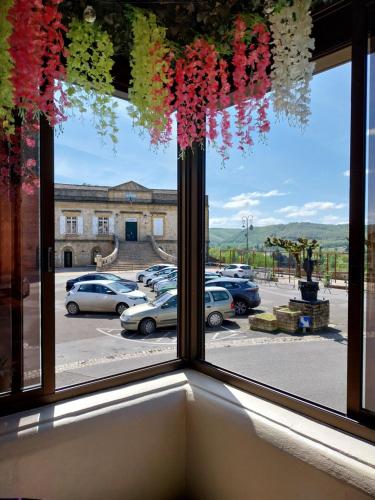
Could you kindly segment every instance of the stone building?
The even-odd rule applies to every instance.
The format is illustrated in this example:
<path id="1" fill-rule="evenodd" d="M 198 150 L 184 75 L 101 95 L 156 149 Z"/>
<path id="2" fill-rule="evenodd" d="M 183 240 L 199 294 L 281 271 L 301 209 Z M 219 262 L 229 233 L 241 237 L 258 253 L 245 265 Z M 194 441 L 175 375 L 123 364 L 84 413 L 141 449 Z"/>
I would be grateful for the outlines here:
<path id="1" fill-rule="evenodd" d="M 95 264 L 96 255 L 100 253 L 104 257 L 110 254 L 114 248 L 116 235 L 121 245 L 128 241 L 149 242 L 151 234 L 162 250 L 172 255 L 177 255 L 177 191 L 165 189 L 150 189 L 135 182 L 131 181 L 114 187 L 64 184 L 55 184 L 55 261 L 56 267 L 71 267 Z"/>

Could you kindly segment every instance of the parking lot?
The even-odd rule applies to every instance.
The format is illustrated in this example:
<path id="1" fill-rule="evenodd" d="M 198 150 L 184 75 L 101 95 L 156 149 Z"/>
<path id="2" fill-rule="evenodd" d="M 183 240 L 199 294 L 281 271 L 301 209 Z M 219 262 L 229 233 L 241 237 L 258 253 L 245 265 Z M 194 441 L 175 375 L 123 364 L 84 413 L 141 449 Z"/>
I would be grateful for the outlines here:
<path id="1" fill-rule="evenodd" d="M 218 328 L 205 330 L 206 360 L 230 370 L 339 409 L 345 405 L 347 296 L 346 290 L 331 289 L 321 291 L 319 297 L 330 299 L 330 325 L 326 330 L 313 334 L 296 334 L 255 332 L 249 329 L 248 317 L 235 317 Z M 65 282 L 71 277 L 78 276 L 81 272 L 62 272 L 56 272 L 56 347 L 57 383 L 59 387 L 74 384 L 176 358 L 177 337 L 175 328 L 160 329 L 148 336 L 143 336 L 138 333 L 122 331 L 119 318 L 116 314 L 91 313 L 74 316 L 67 315 L 64 304 L 65 296 Z M 286 304 L 290 298 L 299 298 L 299 292 L 293 281 L 284 280 L 277 284 L 259 283 L 262 304 L 250 313 L 272 312 L 273 306 Z M 140 283 L 138 288 L 152 299 L 154 294 Z M 135 280 L 135 271 L 122 274 L 126 278 Z"/>

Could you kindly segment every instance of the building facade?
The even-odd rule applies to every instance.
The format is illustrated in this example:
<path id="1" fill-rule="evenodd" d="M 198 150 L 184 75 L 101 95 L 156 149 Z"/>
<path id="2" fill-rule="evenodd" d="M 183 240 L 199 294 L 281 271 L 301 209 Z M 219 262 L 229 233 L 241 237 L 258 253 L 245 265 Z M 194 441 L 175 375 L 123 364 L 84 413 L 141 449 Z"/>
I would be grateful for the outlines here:
<path id="1" fill-rule="evenodd" d="M 68 267 L 93 265 L 97 254 L 104 256 L 108 255 L 113 251 L 116 235 L 120 242 L 133 241 L 149 241 L 151 234 L 164 251 L 173 255 L 177 255 L 177 191 L 165 189 L 149 189 L 135 182 L 131 181 L 114 187 L 85 185 L 55 184 L 55 267 Z"/>

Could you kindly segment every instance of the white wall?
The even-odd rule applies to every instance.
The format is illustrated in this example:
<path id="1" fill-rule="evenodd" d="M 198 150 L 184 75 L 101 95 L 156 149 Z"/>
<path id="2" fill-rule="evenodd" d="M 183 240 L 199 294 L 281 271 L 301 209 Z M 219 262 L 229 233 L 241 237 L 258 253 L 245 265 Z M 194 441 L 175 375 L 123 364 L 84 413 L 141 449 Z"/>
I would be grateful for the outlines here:
<path id="1" fill-rule="evenodd" d="M 187 498 L 198 500 L 362 500 L 375 497 L 375 457 L 374 446 L 225 385 L 209 377 L 187 370 L 123 387 L 0 419 L 0 497 L 25 496 L 47 500 L 118 500 L 180 500 Z"/>

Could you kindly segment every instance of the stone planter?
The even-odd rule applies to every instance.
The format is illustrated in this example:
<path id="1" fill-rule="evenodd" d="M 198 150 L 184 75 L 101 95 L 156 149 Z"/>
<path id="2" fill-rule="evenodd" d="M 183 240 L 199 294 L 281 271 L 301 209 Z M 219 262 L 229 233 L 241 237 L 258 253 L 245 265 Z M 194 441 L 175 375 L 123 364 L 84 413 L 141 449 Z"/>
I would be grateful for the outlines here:
<path id="1" fill-rule="evenodd" d="M 309 281 L 299 280 L 298 283 L 298 287 L 301 292 L 302 298 L 302 300 L 314 302 L 315 301 L 317 301 L 317 296 L 319 289 L 319 283 L 315 281 Z"/>

